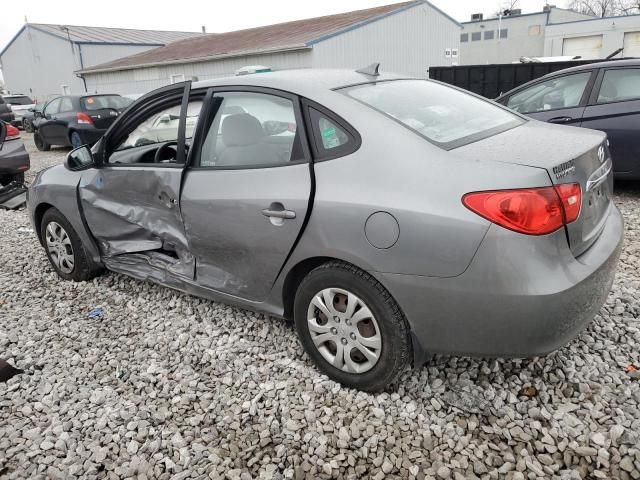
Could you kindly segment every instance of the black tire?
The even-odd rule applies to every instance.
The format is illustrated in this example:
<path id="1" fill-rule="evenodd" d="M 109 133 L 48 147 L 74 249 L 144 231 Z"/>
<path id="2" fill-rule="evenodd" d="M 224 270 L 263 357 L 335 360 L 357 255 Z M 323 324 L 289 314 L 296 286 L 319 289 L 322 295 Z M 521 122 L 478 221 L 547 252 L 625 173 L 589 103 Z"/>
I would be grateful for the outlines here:
<path id="1" fill-rule="evenodd" d="M 37 131 L 34 134 L 34 142 L 36 146 L 36 148 L 40 151 L 50 151 L 51 147 L 51 145 L 45 142 Z"/>
<path id="2" fill-rule="evenodd" d="M 409 327 L 398 305 L 388 291 L 372 276 L 352 265 L 338 261 L 332 261 L 315 268 L 301 282 L 296 293 L 294 305 L 294 318 L 298 335 L 305 350 L 320 370 L 334 380 L 348 387 L 370 392 L 379 392 L 394 383 L 411 362 L 412 352 Z M 342 289 L 354 294 L 368 307 L 377 323 L 381 339 L 381 349 L 376 363 L 369 370 L 362 373 L 351 373 L 335 367 L 325 359 L 313 342 L 307 319 L 308 310 L 314 296 L 326 288 Z M 348 339 L 341 339 L 345 346 Z"/>
<path id="3" fill-rule="evenodd" d="M 29 133 L 33 133 L 33 127 L 31 121 L 24 119 L 22 123 L 23 123 L 23 127 L 26 132 Z"/>
<path id="4" fill-rule="evenodd" d="M 72 149 L 74 149 L 84 145 L 84 143 L 81 136 L 79 132 L 72 130 L 69 133 L 69 139 Z"/>
<path id="5" fill-rule="evenodd" d="M 16 182 L 20 184 L 24 184 L 24 172 L 19 172 L 21 173 L 0 175 L 0 186 L 4 186 L 8 185 L 12 182 Z"/>
<path id="6" fill-rule="evenodd" d="M 96 265 L 88 256 L 80 239 L 76 232 L 66 218 L 57 209 L 52 207 L 45 212 L 42 218 L 40 229 L 40 233 L 43 240 L 45 251 L 50 263 L 58 275 L 65 280 L 82 281 L 90 280 L 101 273 L 103 269 L 100 265 Z M 73 267 L 71 271 L 65 272 L 58 266 L 52 257 L 52 253 L 49 248 L 47 240 L 47 227 L 53 222 L 59 225 L 67 234 L 71 244 L 73 259 Z"/>

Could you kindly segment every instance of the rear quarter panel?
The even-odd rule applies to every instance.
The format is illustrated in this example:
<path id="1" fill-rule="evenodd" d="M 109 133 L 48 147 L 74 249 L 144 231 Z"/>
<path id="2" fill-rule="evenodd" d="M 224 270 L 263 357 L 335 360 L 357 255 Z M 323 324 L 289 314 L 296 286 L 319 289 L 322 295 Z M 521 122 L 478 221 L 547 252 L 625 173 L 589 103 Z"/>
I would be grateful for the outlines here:
<path id="1" fill-rule="evenodd" d="M 452 277 L 462 274 L 470 263 L 489 226 L 489 222 L 465 208 L 461 200 L 465 193 L 478 190 L 549 185 L 549 178 L 544 170 L 495 162 L 490 158 L 458 158 L 455 150 L 445 151 L 387 117 L 338 93 L 332 92 L 335 97 L 328 96 L 320 102 L 349 121 L 362 137 L 362 144 L 359 150 L 348 156 L 317 163 L 314 167 L 316 189 L 312 213 L 305 231 L 289 262 L 289 266 L 309 257 L 324 256 L 342 259 L 370 271 L 440 277 Z M 399 225 L 399 237 L 391 248 L 376 248 L 369 241 L 365 232 L 365 225 L 370 215 L 382 211 L 393 215 Z"/>

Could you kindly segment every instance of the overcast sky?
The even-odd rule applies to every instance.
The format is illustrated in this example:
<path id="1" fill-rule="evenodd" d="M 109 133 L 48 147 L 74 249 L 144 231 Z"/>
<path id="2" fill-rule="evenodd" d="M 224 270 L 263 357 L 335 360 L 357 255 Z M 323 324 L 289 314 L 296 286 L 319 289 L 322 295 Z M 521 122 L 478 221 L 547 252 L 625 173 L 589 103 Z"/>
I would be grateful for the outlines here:
<path id="1" fill-rule="evenodd" d="M 394 0 L 325 0 L 321 1 L 299 0 L 216 0 L 212 1 L 184 0 L 159 2 L 124 0 L 110 0 L 103 2 L 88 2 L 84 0 L 67 0 L 63 2 L 47 0 L 5 1 L 0 16 L 0 51 L 23 25 L 26 16 L 29 22 L 165 30 L 199 31 L 202 25 L 206 26 L 208 32 L 222 32 L 342 12 L 395 3 Z M 501 0 L 432 0 L 430 1 L 458 21 L 467 21 L 472 13 L 482 12 L 486 15 L 493 14 L 501 5 Z M 545 0 L 520 0 L 520 6 L 525 12 L 541 11 Z M 551 2 L 565 7 L 565 0 Z"/>

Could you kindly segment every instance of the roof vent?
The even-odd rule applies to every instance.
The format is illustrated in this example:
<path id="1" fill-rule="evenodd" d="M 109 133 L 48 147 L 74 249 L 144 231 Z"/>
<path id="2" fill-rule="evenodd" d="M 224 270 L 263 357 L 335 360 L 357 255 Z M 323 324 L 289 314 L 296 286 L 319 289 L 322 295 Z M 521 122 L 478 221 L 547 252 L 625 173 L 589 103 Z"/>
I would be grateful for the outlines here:
<path id="1" fill-rule="evenodd" d="M 522 10 L 520 9 L 506 9 L 508 10 L 504 10 L 504 16 L 517 16 L 522 14 Z"/>
<path id="2" fill-rule="evenodd" d="M 371 76 L 379 76 L 379 71 L 380 63 L 374 63 L 364 68 L 356 70 L 357 73 L 359 73 Z"/>
<path id="3" fill-rule="evenodd" d="M 260 73 L 271 72 L 272 70 L 271 68 L 266 66 L 260 65 L 254 65 L 250 66 L 246 66 L 236 70 L 235 75 L 238 76 L 253 74 Z"/>
<path id="4" fill-rule="evenodd" d="M 483 19 L 483 13 L 476 13 L 471 15 L 471 21 L 482 21 Z"/>
<path id="5" fill-rule="evenodd" d="M 556 8 L 556 6 L 551 4 L 545 4 L 543 8 L 543 12 L 549 12 L 554 8 Z"/>

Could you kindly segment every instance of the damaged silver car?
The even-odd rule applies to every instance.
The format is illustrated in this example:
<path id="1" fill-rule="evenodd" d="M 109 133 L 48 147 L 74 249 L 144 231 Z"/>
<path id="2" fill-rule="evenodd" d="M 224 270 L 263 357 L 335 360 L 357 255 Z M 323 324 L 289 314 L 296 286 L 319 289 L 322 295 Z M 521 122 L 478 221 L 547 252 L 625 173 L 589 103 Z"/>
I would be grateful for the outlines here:
<path id="1" fill-rule="evenodd" d="M 592 319 L 609 293 L 624 234 L 622 218 L 612 201 L 611 159 L 604 133 L 540 123 L 468 93 L 434 82 L 381 74 L 374 68 L 362 71 L 283 71 L 167 86 L 141 97 L 122 114 L 93 148 L 81 147 L 71 152 L 64 165 L 41 171 L 29 189 L 29 207 L 34 227 L 54 269 L 64 280 L 87 280 L 107 269 L 190 293 L 294 320 L 303 348 L 325 374 L 350 387 L 376 392 L 393 382 L 409 364 L 420 366 L 431 353 L 491 356 L 532 356 L 555 350 L 576 336 Z"/>

